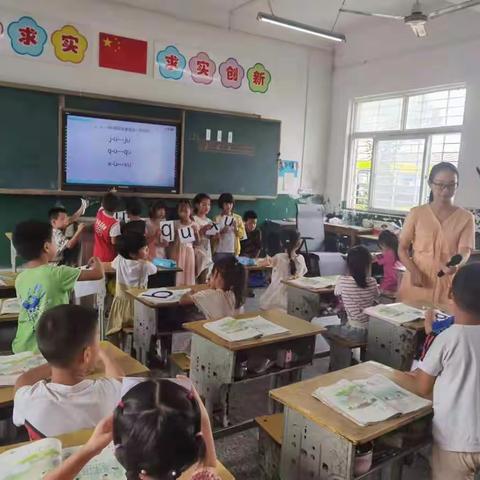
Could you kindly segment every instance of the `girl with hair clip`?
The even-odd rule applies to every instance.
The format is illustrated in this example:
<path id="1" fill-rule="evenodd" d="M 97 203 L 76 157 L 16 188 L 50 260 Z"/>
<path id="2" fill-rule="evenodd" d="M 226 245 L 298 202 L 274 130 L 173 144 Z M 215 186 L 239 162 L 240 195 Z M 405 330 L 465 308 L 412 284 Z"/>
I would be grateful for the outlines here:
<path id="1" fill-rule="evenodd" d="M 169 245 L 169 242 L 162 240 L 160 228 L 160 223 L 167 220 L 167 214 L 166 216 L 167 209 L 165 204 L 161 201 L 156 201 L 150 206 L 149 213 L 149 217 L 146 221 L 146 235 L 149 248 L 149 259 L 152 260 L 155 258 L 167 258 L 166 249 Z"/>
<path id="2" fill-rule="evenodd" d="M 190 480 L 221 480 L 216 471 L 216 452 L 209 418 L 206 410 L 196 390 L 187 377 L 179 377 L 177 381 L 169 379 L 157 380 L 149 380 L 138 384 L 126 393 L 112 416 L 100 423 L 87 443 L 47 476 L 43 480 L 73 480 L 87 463 L 98 454 L 113 440 L 115 448 L 115 455 L 121 465 L 125 468 L 127 480 L 173 480 L 179 478 L 186 470 L 191 469 Z"/>
<path id="3" fill-rule="evenodd" d="M 374 305 L 380 294 L 376 280 L 371 275 L 371 268 L 372 258 L 370 253 L 364 246 L 356 246 L 349 250 L 347 258 L 347 264 L 349 275 L 342 276 L 337 283 L 335 290 L 335 295 L 340 296 L 347 315 L 347 326 L 351 328 L 366 330 L 368 327 L 368 316 L 363 313 L 364 309 Z"/>
<path id="4" fill-rule="evenodd" d="M 180 305 L 194 304 L 205 316 L 209 320 L 216 320 L 237 314 L 242 312 L 245 299 L 246 286 L 247 282 L 247 275 L 245 267 L 234 257 L 225 257 L 215 262 L 212 272 L 209 279 L 209 288 L 192 294 L 186 294 L 180 301 Z"/>
<path id="5" fill-rule="evenodd" d="M 396 294 L 398 288 L 397 273 L 395 269 L 401 266 L 398 254 L 398 238 L 396 234 L 389 230 L 384 230 L 379 234 L 378 243 L 382 253 L 375 257 L 374 262 L 383 267 L 383 277 L 380 286 L 381 293 L 392 294 Z"/>
<path id="6" fill-rule="evenodd" d="M 202 284 L 206 283 L 207 278 L 213 265 L 211 243 L 211 237 L 205 234 L 212 226 L 212 222 L 207 216 L 211 208 L 211 200 L 210 196 L 204 193 L 199 193 L 193 198 L 194 213 L 193 220 L 198 228 L 198 243 L 194 246 L 195 256 L 195 266 L 197 283 Z"/>
<path id="7" fill-rule="evenodd" d="M 190 201 L 185 199 L 179 201 L 177 208 L 179 219 L 175 221 L 175 228 L 176 232 L 175 239 L 173 246 L 172 258 L 176 261 L 177 265 L 183 271 L 176 274 L 176 285 L 190 286 L 195 284 L 195 261 L 194 244 L 198 239 L 198 228 L 192 219 L 192 207 Z M 193 229 L 195 237 L 195 242 L 184 243 L 180 241 L 181 229 L 189 226 Z"/>
<path id="8" fill-rule="evenodd" d="M 271 283 L 260 299 L 260 305 L 263 310 L 275 308 L 287 309 L 287 291 L 286 286 L 282 282 L 290 278 L 294 278 L 303 277 L 307 272 L 305 261 L 303 256 L 297 253 L 301 245 L 301 240 L 300 233 L 295 230 L 286 232 L 282 235 L 281 242 L 285 253 L 278 253 L 272 258 L 267 258 L 267 263 L 273 267 Z"/>

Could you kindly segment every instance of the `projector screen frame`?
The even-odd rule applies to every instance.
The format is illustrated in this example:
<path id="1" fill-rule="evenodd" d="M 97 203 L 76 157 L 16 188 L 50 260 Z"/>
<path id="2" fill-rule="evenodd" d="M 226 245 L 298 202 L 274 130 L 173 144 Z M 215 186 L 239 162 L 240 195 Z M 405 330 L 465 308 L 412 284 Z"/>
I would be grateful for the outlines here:
<path id="1" fill-rule="evenodd" d="M 60 158 L 60 166 L 61 176 L 60 191 L 99 192 L 103 192 L 115 189 L 120 192 L 160 194 L 177 195 L 182 194 L 183 156 L 183 136 L 184 128 L 183 121 L 184 115 L 182 115 L 182 120 L 156 118 L 141 116 L 99 112 L 80 109 L 62 109 L 61 116 L 61 123 L 59 131 L 61 147 Z M 67 115 L 73 115 L 112 120 L 125 121 L 163 125 L 171 125 L 176 127 L 175 183 L 174 187 L 116 185 L 110 184 L 80 184 L 68 183 L 66 177 L 66 135 Z"/>

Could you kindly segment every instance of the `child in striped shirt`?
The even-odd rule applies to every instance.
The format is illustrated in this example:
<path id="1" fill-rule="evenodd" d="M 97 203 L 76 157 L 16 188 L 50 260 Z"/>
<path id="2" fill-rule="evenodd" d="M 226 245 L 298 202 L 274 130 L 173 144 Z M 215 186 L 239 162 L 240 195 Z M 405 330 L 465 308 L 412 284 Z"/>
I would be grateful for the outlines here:
<path id="1" fill-rule="evenodd" d="M 374 305 L 380 294 L 377 282 L 371 275 L 371 268 L 372 258 L 370 253 L 364 246 L 356 246 L 349 250 L 347 258 L 347 266 L 349 271 L 349 275 L 341 276 L 335 288 L 335 295 L 341 297 L 342 302 L 347 315 L 348 320 L 347 325 L 353 328 L 366 330 L 368 327 L 368 316 L 363 313 L 364 309 Z"/>

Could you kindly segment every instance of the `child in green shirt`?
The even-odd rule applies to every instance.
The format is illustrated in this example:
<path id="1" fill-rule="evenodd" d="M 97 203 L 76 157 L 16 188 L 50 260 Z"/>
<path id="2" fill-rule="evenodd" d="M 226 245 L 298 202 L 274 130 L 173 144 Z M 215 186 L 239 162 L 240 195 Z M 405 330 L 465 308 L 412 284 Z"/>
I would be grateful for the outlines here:
<path id="1" fill-rule="evenodd" d="M 98 280 L 103 278 L 103 268 L 101 262 L 95 257 L 89 262 L 91 269 L 83 270 L 66 266 L 57 266 L 50 263 L 56 258 L 56 247 L 52 237 L 52 227 L 48 223 L 31 220 L 17 224 L 13 236 L 13 243 L 20 256 L 27 261 L 25 265 L 26 269 L 17 276 L 15 286 L 20 307 L 17 333 L 12 345 L 13 353 L 28 351 L 39 352 L 35 334 L 38 321 L 43 312 L 55 306 L 69 303 L 70 296 L 76 281 Z"/>

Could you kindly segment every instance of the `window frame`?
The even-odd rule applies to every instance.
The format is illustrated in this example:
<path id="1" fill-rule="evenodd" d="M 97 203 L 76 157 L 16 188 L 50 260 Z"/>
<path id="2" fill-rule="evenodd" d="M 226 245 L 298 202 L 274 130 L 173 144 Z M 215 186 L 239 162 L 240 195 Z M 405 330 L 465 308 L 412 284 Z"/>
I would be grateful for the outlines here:
<path id="1" fill-rule="evenodd" d="M 348 147 L 347 152 L 347 174 L 345 178 L 346 184 L 344 190 L 346 194 L 343 199 L 348 209 L 363 212 L 367 211 L 372 213 L 401 215 L 408 213 L 402 210 L 390 210 L 374 208 L 372 204 L 372 197 L 374 181 L 376 153 L 379 141 L 414 139 L 424 139 L 425 143 L 422 162 L 422 176 L 420 186 L 419 205 L 424 203 L 424 195 L 427 178 L 428 161 L 431 153 L 432 136 L 438 134 L 460 134 L 463 139 L 464 121 L 461 125 L 406 129 L 409 106 L 409 97 L 440 91 L 462 89 L 466 89 L 465 106 L 468 94 L 465 83 L 447 85 L 426 89 L 405 91 L 405 92 L 355 98 L 351 103 L 349 129 L 347 136 Z M 402 106 L 400 130 L 368 131 L 355 132 L 357 112 L 357 107 L 360 103 L 387 100 L 393 98 L 403 98 Z M 357 139 L 372 139 L 372 153 L 370 175 L 368 205 L 367 210 L 355 209 L 353 202 L 354 198 L 356 168 L 354 159 L 355 143 Z"/>

